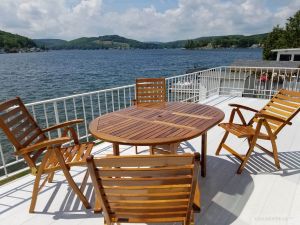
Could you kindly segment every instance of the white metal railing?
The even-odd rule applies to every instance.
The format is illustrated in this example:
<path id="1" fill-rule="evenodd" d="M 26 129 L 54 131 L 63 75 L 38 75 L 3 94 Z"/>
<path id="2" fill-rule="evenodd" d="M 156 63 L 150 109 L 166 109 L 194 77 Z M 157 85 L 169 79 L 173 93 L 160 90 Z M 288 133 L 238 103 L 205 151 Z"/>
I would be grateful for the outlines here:
<path id="1" fill-rule="evenodd" d="M 175 101 L 198 102 L 215 95 L 227 95 L 262 98 L 269 98 L 278 90 L 282 88 L 296 90 L 300 91 L 300 77 L 299 68 L 251 67 L 237 67 L 223 66 L 177 76 L 166 78 L 167 92 L 167 97 L 168 101 Z M 125 86 L 85 93 L 53 99 L 26 104 L 35 119 L 41 127 L 47 127 L 62 122 L 79 118 L 84 118 L 84 123 L 75 126 L 80 139 L 93 140 L 88 131 L 88 123 L 98 116 L 114 111 L 131 106 L 132 101 L 135 97 L 135 84 Z M 14 147 L 7 141 L 4 134 L 0 132 L 0 179 L 10 176 L 26 167 L 23 159 L 13 156 Z M 48 133 L 50 138 L 56 137 L 60 135 L 60 130 Z"/>

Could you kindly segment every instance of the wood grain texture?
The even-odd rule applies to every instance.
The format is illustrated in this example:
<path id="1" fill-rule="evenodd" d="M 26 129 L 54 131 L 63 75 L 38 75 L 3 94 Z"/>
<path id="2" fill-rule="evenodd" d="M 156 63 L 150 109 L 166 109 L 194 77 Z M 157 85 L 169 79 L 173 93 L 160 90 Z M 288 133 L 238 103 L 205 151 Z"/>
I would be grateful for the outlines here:
<path id="1" fill-rule="evenodd" d="M 224 113 L 220 110 L 214 107 L 205 105 L 189 103 L 175 102 L 164 102 L 162 103 L 143 103 L 115 112 L 107 114 L 97 118 L 90 123 L 89 129 L 93 136 L 99 139 L 115 143 L 129 145 L 146 145 L 153 146 L 161 144 L 168 144 L 181 142 L 199 136 L 220 122 L 224 117 Z"/>
<path id="2" fill-rule="evenodd" d="M 173 220 L 173 222 L 179 222 L 189 225 L 193 208 L 194 197 L 199 169 L 199 165 L 200 157 L 198 152 L 194 154 L 174 155 L 131 156 L 109 156 L 101 158 L 92 156 L 87 159 L 88 168 L 90 173 L 95 190 L 96 196 L 101 204 L 107 224 L 111 224 L 115 222 L 158 222 L 164 223 Z M 129 165 L 125 163 L 130 161 Z"/>

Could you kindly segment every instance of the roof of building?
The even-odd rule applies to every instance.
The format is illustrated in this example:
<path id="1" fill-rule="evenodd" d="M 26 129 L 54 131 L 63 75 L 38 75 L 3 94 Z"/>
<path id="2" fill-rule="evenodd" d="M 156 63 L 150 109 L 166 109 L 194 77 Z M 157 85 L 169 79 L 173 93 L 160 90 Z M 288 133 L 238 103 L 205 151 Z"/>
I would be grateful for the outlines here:
<path id="1" fill-rule="evenodd" d="M 300 48 L 290 48 L 288 49 L 274 49 L 270 51 L 275 52 L 295 52 L 295 51 L 299 52 L 300 50 Z"/>
<path id="2" fill-rule="evenodd" d="M 255 67 L 278 67 L 295 68 L 299 68 L 300 66 L 300 62 L 296 61 L 276 61 L 258 60 L 236 60 L 230 65 L 232 66 L 236 66 Z"/>

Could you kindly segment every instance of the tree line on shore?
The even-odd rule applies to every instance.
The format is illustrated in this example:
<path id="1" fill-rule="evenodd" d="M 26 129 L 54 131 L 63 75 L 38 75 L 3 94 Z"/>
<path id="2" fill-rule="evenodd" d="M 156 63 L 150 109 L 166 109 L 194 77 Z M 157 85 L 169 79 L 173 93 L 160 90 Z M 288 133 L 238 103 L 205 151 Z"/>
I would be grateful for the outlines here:
<path id="1" fill-rule="evenodd" d="M 271 33 L 260 34 L 247 36 L 241 35 L 214 36 L 210 37 L 205 37 L 189 40 L 183 40 L 163 43 L 161 42 L 142 42 L 131 39 L 129 39 L 116 35 L 110 35 L 86 38 L 79 38 L 74 40 L 68 41 L 57 39 L 32 39 L 15 34 L 12 34 L 4 31 L 0 31 L 0 53 L 9 52 L 18 52 L 26 51 L 27 49 L 36 48 L 41 50 L 56 49 L 56 50 L 63 49 L 129 49 L 133 48 L 144 49 L 180 48 L 190 49 L 235 48 L 263 47 L 263 59 L 273 59 L 274 55 L 271 51 L 272 49 L 285 48 L 300 48 L 300 10 L 292 17 L 288 18 L 285 27 L 275 26 Z"/>
<path id="2" fill-rule="evenodd" d="M 185 46 L 186 49 L 202 49 L 209 48 L 207 49 L 214 48 L 242 48 L 257 47 L 261 47 L 261 46 L 263 39 L 268 35 L 266 34 L 259 34 L 257 35 L 246 36 L 240 35 L 216 36 L 214 37 L 205 37 L 192 40 L 188 40 Z"/>
<path id="3" fill-rule="evenodd" d="M 273 49 L 294 48 L 300 48 L 300 9 L 292 17 L 288 18 L 286 23 L 284 27 L 280 27 L 279 25 L 275 26 L 270 33 L 248 36 L 235 35 L 214 37 L 202 38 L 192 40 L 188 40 L 185 46 L 186 49 L 216 48 L 241 47 L 241 48 L 250 47 L 254 45 L 258 46 L 263 48 L 263 59 L 268 60 L 272 60 L 276 58 L 276 53 L 270 51 Z"/>
<path id="4" fill-rule="evenodd" d="M 37 47 L 34 41 L 33 40 L 26 37 L 15 34 L 10 33 L 3 31 L 0 30 L 0 52 L 17 52 L 21 49 L 27 49 Z"/>

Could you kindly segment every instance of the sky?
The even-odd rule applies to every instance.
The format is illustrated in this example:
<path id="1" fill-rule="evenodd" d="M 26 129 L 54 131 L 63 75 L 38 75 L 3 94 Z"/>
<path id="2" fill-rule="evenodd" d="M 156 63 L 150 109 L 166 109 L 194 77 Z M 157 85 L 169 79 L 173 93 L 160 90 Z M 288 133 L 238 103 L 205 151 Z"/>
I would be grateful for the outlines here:
<path id="1" fill-rule="evenodd" d="M 300 0 L 186 0 L 0 0 L 0 30 L 19 34 L 32 38 L 55 38 L 69 40 L 81 37 L 87 37 L 117 34 L 125 37 L 143 41 L 160 41 L 164 42 L 208 36 L 237 34 L 248 35 L 270 32 L 275 25 L 285 26 L 286 19 L 294 15 L 296 11 L 300 9 Z"/>

